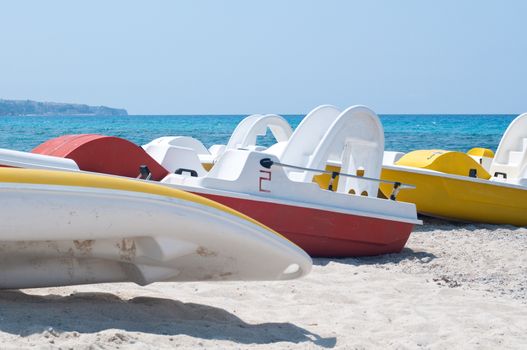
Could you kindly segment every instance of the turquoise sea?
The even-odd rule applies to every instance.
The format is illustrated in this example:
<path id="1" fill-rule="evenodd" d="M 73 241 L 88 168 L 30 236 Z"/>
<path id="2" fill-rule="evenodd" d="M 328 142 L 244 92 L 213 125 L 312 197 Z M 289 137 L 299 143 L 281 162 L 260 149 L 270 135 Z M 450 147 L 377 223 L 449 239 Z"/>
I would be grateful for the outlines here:
<path id="1" fill-rule="evenodd" d="M 144 144 L 159 136 L 169 136 L 186 135 L 200 139 L 207 147 L 213 144 L 226 143 L 233 130 L 244 115 L 200 116 L 177 115 L 171 116 L 134 115 L 130 116 L 88 116 L 0 117 L 0 148 L 7 148 L 28 151 L 47 140 L 64 134 L 95 133 L 122 137 L 139 144 Z M 416 149 L 438 148 L 452 150 L 466 151 L 473 147 L 483 147 L 495 150 L 504 131 L 516 115 L 380 115 L 385 130 L 386 150 L 396 150 L 405 152 Z M 285 117 L 293 127 L 297 127 L 303 116 L 290 115 Z M 270 145 L 271 139 L 269 135 L 261 140 L 261 144 Z"/>

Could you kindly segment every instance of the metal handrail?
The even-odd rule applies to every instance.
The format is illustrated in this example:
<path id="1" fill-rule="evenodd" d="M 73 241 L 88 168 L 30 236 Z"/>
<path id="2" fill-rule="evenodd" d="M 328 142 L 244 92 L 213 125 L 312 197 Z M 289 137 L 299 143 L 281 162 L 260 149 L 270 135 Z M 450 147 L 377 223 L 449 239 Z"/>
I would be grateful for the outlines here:
<path id="1" fill-rule="evenodd" d="M 333 171 L 303 167 L 299 166 L 282 163 L 274 161 L 269 158 L 264 158 L 260 160 L 261 167 L 262 166 L 265 168 L 270 169 L 273 165 L 295 169 L 299 170 L 315 172 L 320 173 L 330 174 L 331 178 L 328 186 L 328 190 L 333 190 L 333 184 L 334 180 L 337 176 L 341 176 L 355 178 L 362 180 L 373 181 L 382 183 L 386 183 L 393 184 L 393 188 L 392 192 L 390 196 L 390 200 L 396 200 L 397 193 L 402 189 L 413 189 L 417 188 L 414 185 L 406 184 L 399 182 L 367 177 L 338 172 L 339 171 Z"/>

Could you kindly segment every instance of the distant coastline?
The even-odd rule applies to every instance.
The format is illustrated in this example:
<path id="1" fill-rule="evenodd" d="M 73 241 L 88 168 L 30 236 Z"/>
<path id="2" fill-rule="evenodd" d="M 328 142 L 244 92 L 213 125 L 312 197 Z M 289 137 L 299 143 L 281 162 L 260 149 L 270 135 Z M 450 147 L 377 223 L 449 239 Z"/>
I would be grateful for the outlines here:
<path id="1" fill-rule="evenodd" d="M 0 116 L 51 116 L 55 115 L 68 116 L 117 116 L 128 115 L 126 109 L 121 109 L 102 106 L 91 106 L 83 104 L 60 103 L 52 102 L 43 102 L 28 100 L 12 100 L 0 99 Z"/>

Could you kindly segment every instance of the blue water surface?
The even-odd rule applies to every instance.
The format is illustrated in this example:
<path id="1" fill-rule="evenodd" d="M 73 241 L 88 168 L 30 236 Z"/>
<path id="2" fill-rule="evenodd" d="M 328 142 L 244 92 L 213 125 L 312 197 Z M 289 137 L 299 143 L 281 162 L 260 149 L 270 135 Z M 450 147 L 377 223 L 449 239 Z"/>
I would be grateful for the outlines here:
<path id="1" fill-rule="evenodd" d="M 0 116 L 0 148 L 5 148 L 28 151 L 50 138 L 68 134 L 94 133 L 122 137 L 139 144 L 144 144 L 158 137 L 184 135 L 198 138 L 208 147 L 214 144 L 225 144 L 239 121 L 243 119 L 245 115 L 199 116 L 178 115 L 174 116 L 134 115 L 130 116 L 18 116 Z M 395 150 L 406 152 L 417 149 L 427 149 L 436 148 L 462 151 L 464 152 L 473 147 L 483 147 L 495 150 L 503 133 L 515 115 L 381 115 L 385 136 L 385 145 L 387 150 Z M 302 116 L 289 115 L 285 117 L 294 128 L 302 120 Z M 271 144 L 272 138 L 268 135 L 259 142 L 267 146 Z"/>

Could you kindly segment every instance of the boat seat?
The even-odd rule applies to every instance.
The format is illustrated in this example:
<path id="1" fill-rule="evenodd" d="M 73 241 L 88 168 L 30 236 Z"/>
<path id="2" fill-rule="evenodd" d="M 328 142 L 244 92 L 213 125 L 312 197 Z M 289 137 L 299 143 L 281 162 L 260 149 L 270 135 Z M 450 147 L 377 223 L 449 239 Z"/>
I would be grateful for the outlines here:
<path id="1" fill-rule="evenodd" d="M 230 149 L 225 152 L 218 160 L 214 167 L 205 175 L 204 180 L 204 184 L 205 184 L 211 181 L 219 180 L 236 181 L 242 174 L 244 169 L 247 165 L 247 159 L 251 153 L 251 152 L 243 150 L 238 150 Z"/>
<path id="2" fill-rule="evenodd" d="M 484 167 L 487 172 L 490 172 L 490 168 L 494 157 L 494 153 L 492 150 L 484 148 L 472 148 L 466 153 L 477 162 Z"/>
<path id="3" fill-rule="evenodd" d="M 508 127 L 501 139 L 494 158 L 490 167 L 490 172 L 495 178 L 512 179 L 521 178 L 527 167 L 527 113 L 524 113 L 513 120 Z"/>
<path id="4" fill-rule="evenodd" d="M 200 161 L 205 169 L 210 168 L 214 162 L 214 157 L 204 145 L 198 140 L 194 138 L 186 136 L 166 136 L 155 139 L 148 143 L 142 146 L 145 151 L 160 164 L 167 169 L 172 172 L 180 166 L 173 163 L 180 163 L 182 162 L 172 155 L 175 154 L 179 154 L 186 159 L 194 163 L 194 158 L 199 158 Z M 197 172 L 203 167 L 198 167 L 193 165 Z M 183 148 L 190 151 L 186 152 L 180 150 Z M 195 156 L 191 156 L 189 152 L 193 152 Z"/>
<path id="5" fill-rule="evenodd" d="M 404 154 L 403 152 L 391 151 L 384 151 L 383 156 L 383 165 L 392 165 L 398 161 Z"/>
<path id="6" fill-rule="evenodd" d="M 165 153 L 163 154 L 164 158 L 159 163 L 163 165 L 170 173 L 180 173 L 181 171 L 185 172 L 194 173 L 198 176 L 202 176 L 206 174 L 206 171 L 200 158 L 196 153 L 194 149 L 189 148 L 185 147 L 175 147 L 175 146 L 167 149 Z"/>

